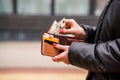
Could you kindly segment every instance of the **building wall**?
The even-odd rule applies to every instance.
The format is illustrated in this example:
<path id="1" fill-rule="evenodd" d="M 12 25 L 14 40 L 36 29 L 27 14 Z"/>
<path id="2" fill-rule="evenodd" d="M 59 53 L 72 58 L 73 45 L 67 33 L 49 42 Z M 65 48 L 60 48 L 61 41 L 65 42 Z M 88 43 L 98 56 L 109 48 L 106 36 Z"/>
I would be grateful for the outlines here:
<path id="1" fill-rule="evenodd" d="M 47 31 L 51 25 L 54 20 L 57 20 L 58 21 L 64 17 L 66 18 L 70 18 L 70 19 L 72 18 L 76 20 L 79 24 L 86 24 L 94 26 L 96 26 L 98 19 L 98 17 L 92 16 L 80 16 L 82 17 L 78 16 L 30 16 L 14 15 L 0 15 L 0 40 L 40 40 L 40 36 L 42 32 L 47 32 Z"/>

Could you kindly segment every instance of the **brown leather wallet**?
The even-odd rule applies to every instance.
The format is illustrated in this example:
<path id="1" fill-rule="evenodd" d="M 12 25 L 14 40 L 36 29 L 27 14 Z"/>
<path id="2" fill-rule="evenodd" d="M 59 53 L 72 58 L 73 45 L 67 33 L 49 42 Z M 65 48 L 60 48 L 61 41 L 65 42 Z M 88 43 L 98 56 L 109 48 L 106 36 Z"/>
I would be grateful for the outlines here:
<path id="1" fill-rule="evenodd" d="M 56 49 L 53 45 L 54 43 L 64 45 L 69 45 L 73 42 L 83 42 L 83 40 L 80 40 L 74 37 L 70 37 L 66 36 L 58 35 L 47 33 L 44 33 L 42 34 L 42 38 L 41 42 L 42 40 L 41 45 L 41 52 L 43 55 L 50 56 L 55 56 L 62 52 L 62 50 L 60 50 Z"/>

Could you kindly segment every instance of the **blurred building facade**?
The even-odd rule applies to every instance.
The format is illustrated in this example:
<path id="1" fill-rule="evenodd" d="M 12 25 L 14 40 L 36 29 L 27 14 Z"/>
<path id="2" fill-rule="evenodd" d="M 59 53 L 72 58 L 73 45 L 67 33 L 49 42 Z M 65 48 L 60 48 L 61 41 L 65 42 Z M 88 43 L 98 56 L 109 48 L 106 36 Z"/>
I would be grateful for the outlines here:
<path id="1" fill-rule="evenodd" d="M 91 25 L 96 26 L 98 18 L 102 11 L 105 5 L 107 4 L 108 0 L 0 0 L 0 40 L 40 40 L 40 36 L 42 32 L 47 31 L 47 30 L 52 23 L 53 20 L 59 20 L 64 17 L 69 18 L 74 18 L 78 23 L 82 23 Z"/>

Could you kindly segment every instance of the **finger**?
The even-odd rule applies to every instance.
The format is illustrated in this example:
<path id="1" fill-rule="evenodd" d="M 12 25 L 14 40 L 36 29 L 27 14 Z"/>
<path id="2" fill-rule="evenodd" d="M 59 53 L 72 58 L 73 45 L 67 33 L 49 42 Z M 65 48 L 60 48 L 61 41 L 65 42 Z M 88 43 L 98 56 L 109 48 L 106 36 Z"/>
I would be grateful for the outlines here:
<path id="1" fill-rule="evenodd" d="M 70 62 L 68 61 L 64 61 L 65 64 L 70 64 Z"/>
<path id="2" fill-rule="evenodd" d="M 52 57 L 52 60 L 55 62 L 64 62 L 66 64 L 70 64 L 68 57 L 66 54 L 66 52 L 69 53 L 66 51 L 63 52 L 58 55 L 54 57 Z"/>
<path id="3" fill-rule="evenodd" d="M 63 57 L 59 55 L 60 56 L 52 57 L 52 60 L 55 62 L 64 62 L 66 64 L 70 64 L 69 60 L 64 58 Z"/>
<path id="4" fill-rule="evenodd" d="M 63 33 L 66 34 L 73 34 L 74 32 L 75 31 L 71 28 L 69 29 L 63 29 Z"/>
<path id="5" fill-rule="evenodd" d="M 50 58 L 52 59 L 52 61 L 56 62 L 60 62 L 60 60 L 54 58 L 54 57 Z"/>
<path id="6" fill-rule="evenodd" d="M 63 58 L 62 53 L 54 57 L 52 57 L 52 60 L 55 62 L 59 62 L 63 60 Z"/>
<path id="7" fill-rule="evenodd" d="M 52 58 L 54 62 L 55 61 L 63 61 L 61 62 L 68 60 L 68 53 L 67 55 L 68 51 L 65 51 L 56 56 Z"/>
<path id="8" fill-rule="evenodd" d="M 65 24 L 66 29 L 72 28 L 71 27 L 72 24 L 71 21 L 66 21 Z"/>
<path id="9" fill-rule="evenodd" d="M 58 44 L 53 44 L 54 47 L 60 50 L 66 50 L 67 48 L 67 46 L 65 46 Z"/>
<path id="10" fill-rule="evenodd" d="M 61 34 L 71 34 L 71 31 L 73 30 L 69 29 L 60 29 L 59 32 Z"/>
<path id="11" fill-rule="evenodd" d="M 64 58 L 62 62 L 64 62 L 66 64 L 70 64 L 69 60 L 65 59 Z"/>
<path id="12" fill-rule="evenodd" d="M 73 19 L 66 19 L 63 21 L 68 22 L 73 22 L 75 20 Z"/>
<path id="13" fill-rule="evenodd" d="M 65 19 L 65 27 L 68 29 L 72 27 L 72 21 L 74 20 L 70 19 Z"/>

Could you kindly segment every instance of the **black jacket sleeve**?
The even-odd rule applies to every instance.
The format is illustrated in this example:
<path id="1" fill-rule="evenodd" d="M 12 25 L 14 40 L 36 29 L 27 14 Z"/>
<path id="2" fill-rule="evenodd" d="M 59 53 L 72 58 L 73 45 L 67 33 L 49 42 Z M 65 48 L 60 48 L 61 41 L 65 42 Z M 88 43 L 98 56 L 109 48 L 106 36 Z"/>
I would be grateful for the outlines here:
<path id="1" fill-rule="evenodd" d="M 85 42 L 89 43 L 93 43 L 95 37 L 96 27 L 83 24 L 80 24 L 80 26 L 85 30 L 87 37 L 86 35 Z"/>
<path id="2" fill-rule="evenodd" d="M 108 31 L 108 29 L 110 34 L 111 39 L 104 40 L 106 41 L 101 43 L 93 44 L 95 43 L 90 44 L 92 43 L 86 43 L 74 42 L 72 43 L 69 49 L 68 55 L 70 63 L 73 65 L 86 69 L 90 71 L 99 72 L 109 72 L 107 73 L 115 72 L 117 72 L 115 73 L 120 72 L 120 0 L 110 0 L 113 1 L 113 2 L 109 8 L 109 12 L 108 13 L 105 17 L 106 17 L 106 23 L 104 20 L 104 24 L 108 23 L 107 24 L 107 27 L 105 24 L 101 31 L 103 30 L 103 29 Z M 91 42 L 93 39 L 94 41 L 94 37 L 90 37 L 93 35 L 94 35 L 95 31 L 94 29 L 88 26 L 84 26 L 84 27 L 86 30 L 88 35 L 87 37 L 87 41 L 91 40 L 89 41 Z M 103 36 L 105 31 L 104 30 L 101 37 Z"/>
<path id="3" fill-rule="evenodd" d="M 71 64 L 82 68 L 86 69 L 90 71 L 99 72 L 120 72 L 120 67 L 119 69 L 120 63 L 120 39 L 115 39 L 117 40 L 109 41 L 104 43 L 96 44 L 91 44 L 85 43 L 73 42 L 70 47 L 69 50 L 69 55 L 68 53 L 69 59 Z"/>

